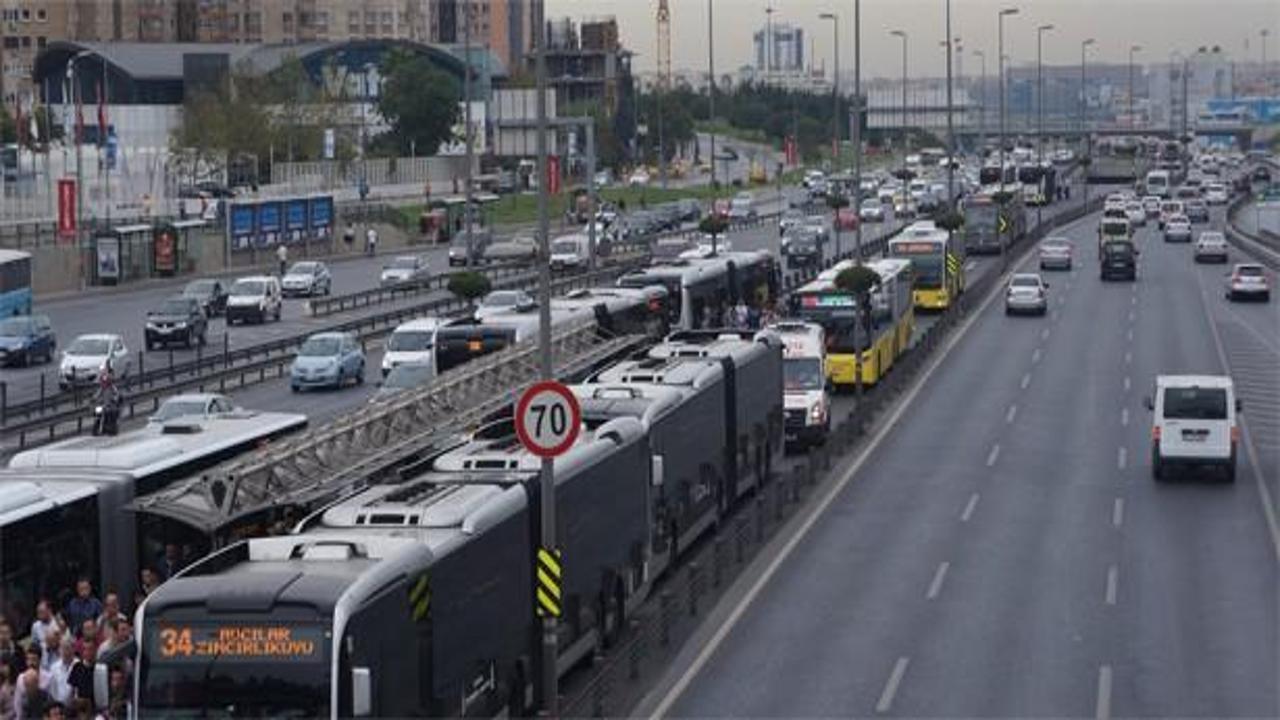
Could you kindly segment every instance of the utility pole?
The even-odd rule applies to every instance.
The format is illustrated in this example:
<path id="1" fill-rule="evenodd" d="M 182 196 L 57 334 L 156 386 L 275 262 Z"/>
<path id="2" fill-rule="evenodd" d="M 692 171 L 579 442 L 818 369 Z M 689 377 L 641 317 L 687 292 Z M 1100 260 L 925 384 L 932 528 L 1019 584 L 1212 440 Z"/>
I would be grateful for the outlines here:
<path id="1" fill-rule="evenodd" d="M 1096 38 L 1089 38 L 1081 42 L 1080 89 L 1080 127 L 1083 142 L 1084 158 L 1090 158 L 1091 150 L 1090 136 L 1087 121 L 1086 49 L 1096 43 Z M 1089 185 L 1088 180 L 1089 166 L 1085 165 L 1083 181 L 1083 202 L 1087 207 L 1089 198 Z"/>
<path id="2" fill-rule="evenodd" d="M 1044 154 L 1043 87 L 1043 67 L 1042 48 L 1044 32 L 1054 30 L 1054 25 L 1048 24 L 1037 27 L 1037 131 L 1038 172 L 1044 173 Z M 1053 199 L 1046 197 L 1037 207 L 1037 224 L 1043 224 L 1043 205 Z M 1045 186 L 1041 181 L 1041 189 L 1043 193 Z"/>
<path id="3" fill-rule="evenodd" d="M 951 0 L 946 1 L 946 39 L 947 59 L 946 63 L 947 79 L 946 93 L 947 111 L 948 145 L 947 170 L 948 202 L 948 212 L 955 212 L 956 206 L 956 199 L 954 181 L 954 167 L 956 150 L 953 113 L 953 41 L 951 21 Z"/>
<path id="4" fill-rule="evenodd" d="M 543 0 L 538 0 L 533 40 L 536 44 L 537 134 L 536 140 L 538 183 L 538 240 L 542 261 L 538 263 L 539 283 L 539 320 L 540 374 L 543 380 L 554 380 L 551 351 L 550 274 L 549 255 L 549 206 L 547 172 L 547 135 L 548 127 L 546 95 L 547 91 L 546 46 Z M 542 616 L 541 699 L 542 712 L 553 719 L 559 715 L 557 662 L 558 650 L 556 617 L 548 613 Z M 552 458 L 543 457 L 540 468 L 540 531 L 542 548 L 554 552 L 556 546 L 556 529 L 555 484 Z"/>
<path id="5" fill-rule="evenodd" d="M 854 58 L 854 78 L 853 125 L 850 133 L 854 148 L 854 184 L 855 212 L 860 214 L 862 195 L 862 175 L 863 151 L 861 134 L 862 114 L 862 99 L 860 77 L 861 40 L 860 23 L 860 0 L 854 0 L 854 23 L 855 35 Z M 855 263 L 860 266 L 863 262 L 862 227 L 863 223 L 859 219 L 855 231 Z"/>
<path id="6" fill-rule="evenodd" d="M 1128 103 L 1129 125 L 1131 132 L 1136 124 L 1136 117 L 1134 113 L 1134 99 L 1135 87 L 1134 76 L 1135 72 L 1134 59 L 1134 55 L 1143 48 L 1139 45 L 1133 45 L 1129 48 L 1128 63 Z"/>
<path id="7" fill-rule="evenodd" d="M 479 264 L 473 238 L 473 217 L 474 213 L 473 200 L 473 183 L 474 139 L 472 121 L 472 73 L 473 67 L 471 37 L 472 11 L 472 0 L 464 0 L 463 7 L 464 29 L 464 112 L 466 152 L 464 217 L 465 221 L 465 244 L 467 252 L 467 265 Z"/>
<path id="8" fill-rule="evenodd" d="M 911 196 L 906 192 L 907 184 L 907 164 L 906 160 L 908 143 L 908 119 L 907 100 L 908 92 L 907 51 L 908 35 L 904 30 L 893 30 L 889 33 L 902 39 L 902 119 L 903 123 L 902 130 L 903 134 L 902 147 L 902 176 L 904 203 L 904 208 L 907 208 L 907 199 Z"/>
<path id="9" fill-rule="evenodd" d="M 1004 69 L 1003 30 L 1005 17 L 1018 14 L 1018 8 L 1004 8 L 998 12 L 998 36 L 999 104 L 1000 146 L 999 150 L 1000 170 L 1000 197 L 1003 199 L 1007 193 L 1007 186 L 1004 180 L 1006 143 L 1005 92 Z M 1003 223 L 997 220 L 997 230 L 1000 247 L 1002 269 L 1007 270 L 1008 262 L 1008 255 L 1006 247 L 1006 235 L 1001 228 Z M 1004 207 L 1000 207 L 1000 217 L 1004 217 Z"/>
<path id="10" fill-rule="evenodd" d="M 831 20 L 833 24 L 834 59 L 833 82 L 833 103 L 832 136 L 833 167 L 839 168 L 839 154 L 840 117 L 839 56 L 839 20 L 838 15 L 831 13 L 823 13 L 818 17 L 824 20 Z"/>
<path id="11" fill-rule="evenodd" d="M 981 59 L 981 77 L 979 99 L 980 112 L 979 113 L 979 138 L 980 156 L 985 148 L 985 143 L 986 139 L 985 134 L 986 129 L 985 122 L 987 103 L 987 99 L 986 90 L 987 82 L 986 57 L 984 51 L 978 49 L 974 49 L 973 54 Z"/>
<path id="12" fill-rule="evenodd" d="M 716 159 L 715 142 L 716 138 L 715 125 L 715 97 L 716 83 L 714 61 L 714 21 L 713 0 L 707 0 L 708 26 L 708 67 L 709 83 L 708 88 L 710 135 L 710 153 L 711 187 L 716 188 Z"/>

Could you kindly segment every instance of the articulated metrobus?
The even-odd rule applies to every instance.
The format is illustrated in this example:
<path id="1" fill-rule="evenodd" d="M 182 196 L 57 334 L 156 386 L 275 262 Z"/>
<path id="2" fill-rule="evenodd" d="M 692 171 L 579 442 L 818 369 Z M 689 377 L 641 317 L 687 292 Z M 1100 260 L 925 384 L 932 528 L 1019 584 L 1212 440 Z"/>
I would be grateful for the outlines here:
<path id="1" fill-rule="evenodd" d="M 966 252 L 999 254 L 1003 245 L 1011 245 L 1023 236 L 1026 230 L 1026 213 L 1020 186 L 1016 184 L 1003 189 L 1010 197 L 1002 208 L 996 201 L 995 195 L 1002 190 L 997 186 L 985 189 L 963 200 L 964 225 L 961 231 Z M 1000 219 L 1003 215 L 1005 222 L 1002 232 Z"/>
<path id="2" fill-rule="evenodd" d="M 840 272 L 854 265 L 852 260 L 841 261 L 790 295 L 791 314 L 798 318 L 822 325 L 828 342 L 826 375 L 837 388 L 853 388 L 857 381 L 857 354 L 861 352 L 861 374 L 864 385 L 874 385 L 890 370 L 895 360 L 909 348 L 914 330 L 914 304 L 912 298 L 911 260 L 893 258 L 870 261 L 865 265 L 880 275 L 880 286 L 872 293 L 870 315 L 858 308 L 854 297 L 836 288 L 834 281 Z"/>
<path id="3" fill-rule="evenodd" d="M 904 229 L 902 233 L 888 242 L 888 253 L 890 257 L 910 259 L 914 275 L 913 303 L 918 310 L 939 311 L 946 310 L 965 289 L 964 261 L 958 239 L 947 231 L 936 227 L 931 221 L 920 221 Z"/>

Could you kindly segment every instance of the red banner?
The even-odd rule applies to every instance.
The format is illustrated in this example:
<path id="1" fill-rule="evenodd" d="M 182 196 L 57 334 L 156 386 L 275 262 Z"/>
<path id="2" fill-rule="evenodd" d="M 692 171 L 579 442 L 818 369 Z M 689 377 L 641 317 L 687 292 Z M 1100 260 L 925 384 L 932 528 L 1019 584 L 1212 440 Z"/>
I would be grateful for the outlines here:
<path id="1" fill-rule="evenodd" d="M 77 198 L 76 180 L 71 178 L 60 178 L 58 182 L 58 213 L 57 228 L 59 236 L 65 239 L 73 239 L 77 230 L 76 218 L 77 214 L 76 204 Z"/>
<path id="2" fill-rule="evenodd" d="M 548 193 L 552 195 L 560 194 L 561 188 L 560 161 L 559 156 L 549 156 L 547 159 L 547 183 Z"/>
<path id="3" fill-rule="evenodd" d="M 784 150 L 785 160 L 787 164 L 794 166 L 798 164 L 798 149 L 796 141 L 794 137 L 789 136 L 784 139 Z"/>

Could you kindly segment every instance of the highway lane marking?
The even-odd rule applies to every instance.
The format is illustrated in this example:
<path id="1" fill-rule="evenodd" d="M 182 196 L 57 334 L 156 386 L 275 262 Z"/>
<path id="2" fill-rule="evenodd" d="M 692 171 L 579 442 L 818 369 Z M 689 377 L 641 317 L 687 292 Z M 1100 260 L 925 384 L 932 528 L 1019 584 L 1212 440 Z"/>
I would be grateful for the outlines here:
<path id="1" fill-rule="evenodd" d="M 1245 450 L 1249 457 L 1266 522 L 1270 533 L 1273 549 L 1277 562 L 1280 563 L 1280 523 L 1277 519 L 1270 491 L 1263 477 L 1258 455 L 1248 426 L 1247 416 L 1242 435 Z M 1203 310 L 1211 331 L 1221 368 L 1229 374 L 1230 366 L 1220 332 L 1210 310 L 1202 275 L 1197 272 L 1196 277 L 1200 290 Z"/>
<path id="2" fill-rule="evenodd" d="M 1137 305 L 1138 299 L 1136 293 L 1131 297 L 1131 305 Z"/>
<path id="3" fill-rule="evenodd" d="M 1047 340 L 1051 333 L 1051 329 L 1047 327 L 1042 330 L 1040 335 L 1042 340 Z"/>
<path id="4" fill-rule="evenodd" d="M 1134 338 L 1134 334 L 1133 329 L 1129 329 L 1127 332 L 1127 340 L 1128 342 L 1132 342 Z"/>
<path id="5" fill-rule="evenodd" d="M 962 522 L 968 522 L 971 518 L 980 498 L 980 494 L 975 492 L 971 496 L 960 518 Z"/>
<path id="6" fill-rule="evenodd" d="M 904 656 L 898 659 L 876 705 L 876 713 L 886 713 L 891 709 L 894 698 L 909 664 L 909 658 Z"/>
<path id="7" fill-rule="evenodd" d="M 982 315 L 1002 293 L 992 292 L 962 323 L 891 412 L 879 426 L 870 439 L 847 468 L 829 487 L 817 503 L 800 522 L 799 526 L 755 577 L 753 582 L 732 608 L 721 625 L 717 627 L 689 664 L 671 684 L 648 713 L 651 720 L 667 717 L 674 703 L 685 691 L 709 661 L 751 605 L 811 530 L 891 431 L 895 429 L 903 416 L 946 359 Z M 644 705 L 650 705 L 646 697 Z"/>
<path id="8" fill-rule="evenodd" d="M 1124 498 L 1118 497 L 1114 499 L 1112 518 L 1113 525 L 1117 528 L 1122 527 L 1125 503 Z"/>
<path id="9" fill-rule="evenodd" d="M 943 583 L 949 569 L 949 562 L 944 561 L 939 566 L 929 586 L 926 596 L 928 600 L 932 600 L 936 598 L 940 592 Z"/>
<path id="10" fill-rule="evenodd" d="M 976 260 L 970 260 L 965 266 L 966 272 L 972 272 L 977 266 Z"/>
<path id="11" fill-rule="evenodd" d="M 1132 363 L 1132 352 L 1126 352 L 1124 360 L 1125 364 L 1127 365 Z"/>
<path id="12" fill-rule="evenodd" d="M 1112 668 L 1104 664 L 1099 669 L 1095 715 L 1096 720 L 1110 720 L 1111 714 Z"/>
<path id="13" fill-rule="evenodd" d="M 1007 424 L 1011 424 L 1016 416 L 1017 412 L 1017 408 L 1016 404 L 1010 406 L 1006 412 L 1005 421 Z"/>
<path id="14" fill-rule="evenodd" d="M 1121 447 L 1118 453 L 1118 468 L 1123 471 L 1127 465 L 1127 448 Z"/>
<path id="15" fill-rule="evenodd" d="M 1121 412 L 1121 422 L 1122 426 L 1127 426 L 1129 422 L 1129 412 L 1127 408 L 1123 408 Z"/>
<path id="16" fill-rule="evenodd" d="M 992 467 L 996 462 L 1000 453 L 1000 445 L 998 444 L 993 445 L 988 455 L 986 462 L 987 467 Z"/>
<path id="17" fill-rule="evenodd" d="M 1023 375 L 1021 382 L 1021 387 L 1024 391 L 1028 387 L 1031 381 L 1031 377 L 1029 373 Z"/>
<path id="18" fill-rule="evenodd" d="M 1106 585 L 1105 599 L 1106 605 L 1116 606 L 1118 586 L 1118 567 L 1113 564 L 1108 569 Z"/>
<path id="19" fill-rule="evenodd" d="M 1127 393 L 1131 388 L 1131 380 L 1129 376 L 1124 377 L 1124 389 Z"/>
<path id="20" fill-rule="evenodd" d="M 1032 358 L 1032 363 L 1037 365 L 1041 358 L 1042 352 L 1038 347 L 1033 351 Z"/>

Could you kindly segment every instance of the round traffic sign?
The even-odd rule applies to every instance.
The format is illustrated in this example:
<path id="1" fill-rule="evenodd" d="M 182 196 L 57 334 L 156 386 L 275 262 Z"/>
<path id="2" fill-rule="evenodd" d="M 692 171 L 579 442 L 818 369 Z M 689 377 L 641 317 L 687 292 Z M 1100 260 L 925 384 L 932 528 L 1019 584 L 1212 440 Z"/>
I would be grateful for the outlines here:
<path id="1" fill-rule="evenodd" d="M 576 440 L 580 431 L 581 411 L 578 401 L 566 385 L 554 381 L 545 381 L 534 384 L 524 392 L 517 404 L 515 416 L 516 431 L 521 442 L 528 451 L 541 457 L 555 457 L 567 451 Z"/>

